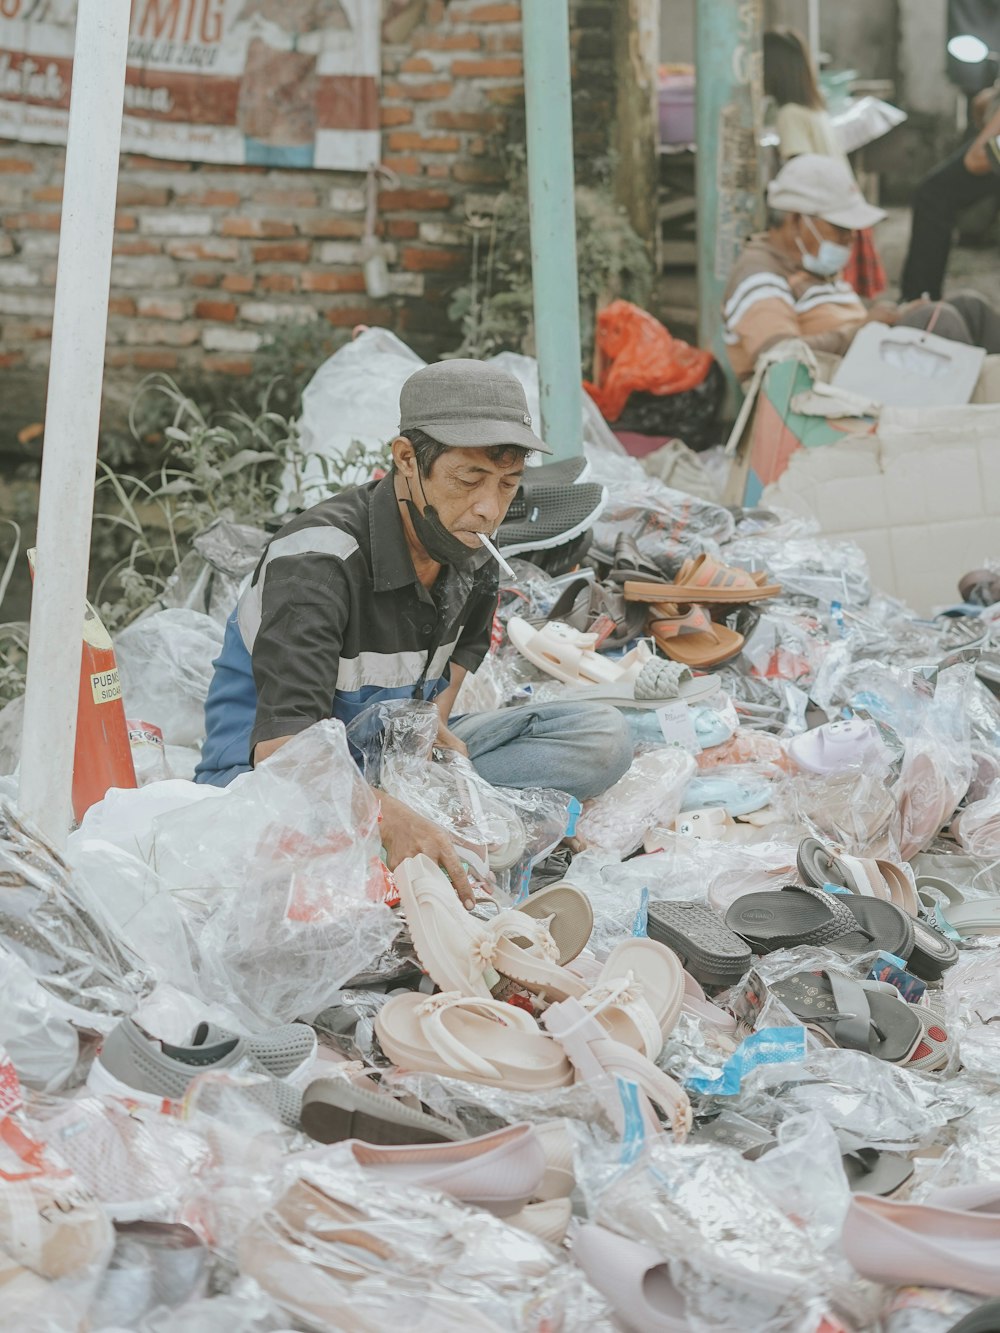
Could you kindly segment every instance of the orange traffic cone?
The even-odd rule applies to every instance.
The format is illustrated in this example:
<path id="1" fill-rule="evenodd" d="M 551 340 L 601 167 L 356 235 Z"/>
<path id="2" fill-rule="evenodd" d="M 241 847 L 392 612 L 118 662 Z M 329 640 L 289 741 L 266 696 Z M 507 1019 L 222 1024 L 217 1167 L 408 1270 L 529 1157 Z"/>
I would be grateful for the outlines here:
<path id="1" fill-rule="evenodd" d="M 78 822 L 90 807 L 102 799 L 111 787 L 136 788 L 137 784 L 122 696 L 119 672 L 110 635 L 91 605 L 86 603 L 72 792 L 74 816 Z"/>
<path id="2" fill-rule="evenodd" d="M 72 791 L 73 816 L 79 822 L 90 807 L 102 799 L 111 787 L 136 788 L 137 784 L 123 702 L 119 673 L 110 634 L 88 601 L 85 610 Z M 34 550 L 28 550 L 29 569 L 34 574 Z"/>

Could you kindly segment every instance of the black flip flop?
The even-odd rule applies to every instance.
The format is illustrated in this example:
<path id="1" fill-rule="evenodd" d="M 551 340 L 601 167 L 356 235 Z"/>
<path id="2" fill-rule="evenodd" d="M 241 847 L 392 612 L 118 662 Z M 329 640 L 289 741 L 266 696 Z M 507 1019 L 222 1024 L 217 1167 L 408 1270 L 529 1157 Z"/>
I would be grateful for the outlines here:
<path id="1" fill-rule="evenodd" d="M 923 1028 L 917 1015 L 894 991 L 890 994 L 877 982 L 860 982 L 833 972 L 799 972 L 769 987 L 772 994 L 804 1024 L 819 1028 L 830 1036 L 840 1048 L 861 1051 L 892 1063 L 903 1063 L 919 1043 Z"/>
<path id="2" fill-rule="evenodd" d="M 721 918 L 707 906 L 694 902 L 657 901 L 649 903 L 647 930 L 648 937 L 665 945 L 675 952 L 688 972 L 702 985 L 729 986 L 741 980 L 751 966 L 752 954 L 746 943 L 724 924 Z"/>
<path id="3" fill-rule="evenodd" d="M 958 961 L 959 951 L 955 943 L 931 925 L 911 917 L 914 933 L 914 944 L 908 960 L 908 970 L 925 981 L 935 981 L 940 979 L 946 971 Z"/>
<path id="4" fill-rule="evenodd" d="M 786 885 L 779 891 L 765 891 L 748 894 L 736 900 L 727 912 L 725 920 L 727 926 L 746 941 L 756 953 L 762 953 L 804 945 L 839 947 L 846 941 L 848 947 L 870 945 L 870 940 L 859 933 L 859 921 L 849 906 L 847 896 L 831 894 L 810 886 Z"/>

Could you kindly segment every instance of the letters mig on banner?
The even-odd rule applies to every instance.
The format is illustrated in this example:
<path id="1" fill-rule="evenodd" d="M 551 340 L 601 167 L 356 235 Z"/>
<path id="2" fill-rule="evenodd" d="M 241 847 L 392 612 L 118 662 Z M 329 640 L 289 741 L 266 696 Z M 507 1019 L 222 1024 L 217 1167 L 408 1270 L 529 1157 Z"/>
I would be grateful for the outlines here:
<path id="1" fill-rule="evenodd" d="M 379 157 L 378 81 L 380 73 L 379 5 L 367 0 L 133 0 L 122 149 L 167 158 L 211 162 L 363 171 Z M 0 0 L 0 136 L 28 142 L 65 143 L 77 0 Z"/>

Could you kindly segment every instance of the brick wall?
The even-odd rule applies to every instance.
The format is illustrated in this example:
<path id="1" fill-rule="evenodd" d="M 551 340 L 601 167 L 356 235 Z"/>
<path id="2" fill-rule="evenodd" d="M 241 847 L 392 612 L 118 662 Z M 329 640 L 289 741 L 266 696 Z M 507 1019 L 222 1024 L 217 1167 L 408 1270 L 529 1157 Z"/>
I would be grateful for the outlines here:
<path id="1" fill-rule="evenodd" d="M 459 338 L 445 314 L 452 290 L 467 277 L 471 256 L 467 213 L 488 207 L 504 177 L 496 152 L 498 136 L 524 141 L 520 3 L 485 3 L 481 0 L 426 0 L 423 19 L 403 44 L 383 43 L 383 161 L 399 176 L 399 185 L 379 192 L 379 233 L 389 246 L 390 295 L 378 302 L 367 297 L 361 263 L 365 200 L 363 176 L 332 172 L 229 168 L 125 155 L 121 165 L 107 355 L 107 401 L 124 402 L 139 378 L 149 370 L 245 375 L 254 352 L 276 320 L 322 321 L 345 334 L 358 322 L 389 326 L 429 359 L 455 346 Z M 60 148 L 0 141 L 0 364 L 6 385 L 6 433 L 41 417 L 51 322 L 64 153 Z M 571 0 L 577 112 L 577 153 L 590 157 L 606 152 L 612 104 L 609 0 Z"/>

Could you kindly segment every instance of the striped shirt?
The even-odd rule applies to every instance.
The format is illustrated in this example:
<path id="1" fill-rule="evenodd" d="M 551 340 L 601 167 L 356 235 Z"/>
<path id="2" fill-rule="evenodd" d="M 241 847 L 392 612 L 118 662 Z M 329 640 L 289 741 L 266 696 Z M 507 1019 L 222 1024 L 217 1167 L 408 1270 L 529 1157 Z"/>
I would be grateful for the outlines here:
<path id="1" fill-rule="evenodd" d="M 741 380 L 752 374 L 757 357 L 770 345 L 787 338 L 803 338 L 816 350 L 842 355 L 866 316 L 865 307 L 849 284 L 838 278 L 822 278 L 811 274 L 774 245 L 766 233 L 751 238 L 733 268 L 723 302 L 724 337 L 733 370 Z"/>
<path id="2" fill-rule="evenodd" d="M 469 572 L 445 566 L 430 590 L 418 580 L 406 542 L 391 474 L 382 480 L 344 491 L 295 517 L 272 539 L 228 622 L 206 702 L 206 738 L 195 780 L 223 785 L 249 766 L 255 744 L 298 733 L 322 718 L 335 717 L 347 724 L 367 707 L 383 700 L 416 697 L 432 699 L 449 684 L 451 662 L 474 672 L 488 650 L 497 596 L 497 568 L 486 551 Z"/>

